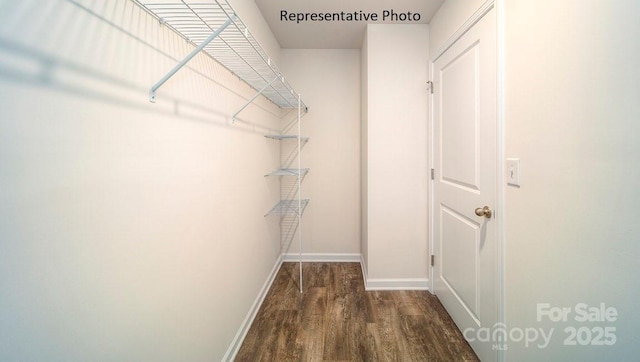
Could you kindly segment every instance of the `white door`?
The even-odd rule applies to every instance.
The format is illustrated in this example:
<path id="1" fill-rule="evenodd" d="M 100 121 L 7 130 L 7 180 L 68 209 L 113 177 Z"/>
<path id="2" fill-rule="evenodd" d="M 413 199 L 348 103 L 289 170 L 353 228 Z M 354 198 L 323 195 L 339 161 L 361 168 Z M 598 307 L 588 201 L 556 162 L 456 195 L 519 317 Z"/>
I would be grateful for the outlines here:
<path id="1" fill-rule="evenodd" d="M 486 206 L 492 210 L 496 204 L 497 121 L 496 68 L 496 22 L 494 9 L 486 14 L 433 63 L 434 97 L 433 140 L 435 177 L 433 185 L 433 216 L 435 264 L 434 269 L 434 283 L 435 293 L 466 337 L 475 337 L 480 328 L 493 329 L 498 320 L 497 273 L 497 249 L 495 212 L 489 217 L 476 215 Z M 498 356 L 493 342 L 481 342 L 474 338 L 470 338 L 470 343 L 482 361 L 495 361 Z"/>

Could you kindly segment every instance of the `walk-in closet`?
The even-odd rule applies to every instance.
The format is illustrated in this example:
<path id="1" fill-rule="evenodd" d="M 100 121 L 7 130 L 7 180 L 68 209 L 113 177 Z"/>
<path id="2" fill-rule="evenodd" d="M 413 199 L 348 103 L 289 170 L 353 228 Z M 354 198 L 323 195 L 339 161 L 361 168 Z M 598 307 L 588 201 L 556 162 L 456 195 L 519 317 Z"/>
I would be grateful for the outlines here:
<path id="1" fill-rule="evenodd" d="M 639 4 L 628 1 L 402 0 L 0 0 L 0 361 L 633 361 L 640 353 L 634 336 L 640 320 L 637 312 L 640 226 L 633 211 L 640 200 L 637 156 L 640 152 L 640 41 Z"/>

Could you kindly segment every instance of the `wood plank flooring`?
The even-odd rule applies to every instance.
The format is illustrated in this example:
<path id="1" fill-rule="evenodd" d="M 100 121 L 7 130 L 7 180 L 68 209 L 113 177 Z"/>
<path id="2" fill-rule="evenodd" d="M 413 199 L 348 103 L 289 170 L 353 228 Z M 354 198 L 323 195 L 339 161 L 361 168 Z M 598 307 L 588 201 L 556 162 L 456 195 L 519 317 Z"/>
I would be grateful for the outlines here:
<path id="1" fill-rule="evenodd" d="M 303 263 L 304 293 L 298 291 L 298 263 L 284 263 L 280 270 L 251 327 L 237 356 L 235 361 L 479 361 L 476 356 L 436 297 L 425 291 L 365 291 L 359 263 Z"/>

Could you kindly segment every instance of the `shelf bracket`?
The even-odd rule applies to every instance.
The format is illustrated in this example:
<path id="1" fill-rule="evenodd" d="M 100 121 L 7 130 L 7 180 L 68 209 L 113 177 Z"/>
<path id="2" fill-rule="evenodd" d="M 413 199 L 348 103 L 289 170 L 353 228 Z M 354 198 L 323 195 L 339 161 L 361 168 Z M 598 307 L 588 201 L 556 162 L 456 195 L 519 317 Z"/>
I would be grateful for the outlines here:
<path id="1" fill-rule="evenodd" d="M 272 80 L 261 89 L 243 106 L 236 112 L 233 114 L 232 119 L 232 123 L 235 123 L 237 115 L 240 113 L 248 106 L 257 98 L 269 87 L 277 80 L 281 78 L 278 76 Z"/>
<path id="2" fill-rule="evenodd" d="M 228 18 L 229 19 L 218 28 L 206 39 L 195 49 L 189 54 L 180 62 L 167 74 L 155 84 L 151 87 L 149 95 L 150 99 L 150 102 L 155 103 L 156 97 L 156 91 L 174 75 L 183 67 L 194 57 L 201 51 L 212 41 L 222 33 L 227 27 L 229 25 L 235 20 L 236 16 L 233 15 Z"/>

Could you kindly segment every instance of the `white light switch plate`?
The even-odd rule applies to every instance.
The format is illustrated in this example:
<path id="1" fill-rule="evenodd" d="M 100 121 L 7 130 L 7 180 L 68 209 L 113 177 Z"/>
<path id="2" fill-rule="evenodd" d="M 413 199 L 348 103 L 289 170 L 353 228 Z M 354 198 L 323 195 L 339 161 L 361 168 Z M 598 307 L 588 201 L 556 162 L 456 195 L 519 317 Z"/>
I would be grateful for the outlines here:
<path id="1" fill-rule="evenodd" d="M 507 158 L 506 170 L 507 174 L 506 176 L 508 185 L 520 187 L 520 159 L 516 158 Z"/>

